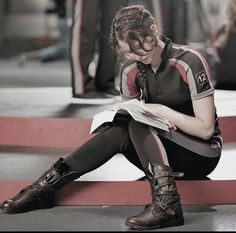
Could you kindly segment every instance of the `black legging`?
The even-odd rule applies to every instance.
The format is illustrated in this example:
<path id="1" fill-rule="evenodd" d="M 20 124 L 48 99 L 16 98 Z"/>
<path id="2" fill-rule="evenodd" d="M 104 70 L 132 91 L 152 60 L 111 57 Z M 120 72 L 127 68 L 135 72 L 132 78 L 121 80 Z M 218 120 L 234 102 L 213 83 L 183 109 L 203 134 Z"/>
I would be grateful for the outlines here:
<path id="1" fill-rule="evenodd" d="M 99 167 L 105 163 L 118 153 L 122 153 L 130 162 L 140 169 L 146 168 L 149 162 L 163 164 L 163 154 L 160 149 L 160 145 L 163 142 L 166 149 L 170 166 L 176 171 L 181 171 L 185 173 L 186 179 L 203 179 L 214 169 L 218 162 L 219 158 L 209 158 L 198 155 L 181 147 L 174 143 L 162 138 L 162 142 L 157 142 L 151 132 L 149 127 L 132 120 L 128 122 L 122 122 L 94 136 L 65 159 L 68 165 L 75 170 L 81 175 L 85 174 Z"/>
<path id="2" fill-rule="evenodd" d="M 99 167 L 105 163 L 118 153 L 122 153 L 130 162 L 143 171 L 143 167 L 137 155 L 136 151 L 130 138 L 128 127 L 128 123 L 124 122 L 112 127 L 96 135 L 80 147 L 65 159 L 68 165 L 72 167 L 75 170 L 81 175 L 89 172 Z"/>

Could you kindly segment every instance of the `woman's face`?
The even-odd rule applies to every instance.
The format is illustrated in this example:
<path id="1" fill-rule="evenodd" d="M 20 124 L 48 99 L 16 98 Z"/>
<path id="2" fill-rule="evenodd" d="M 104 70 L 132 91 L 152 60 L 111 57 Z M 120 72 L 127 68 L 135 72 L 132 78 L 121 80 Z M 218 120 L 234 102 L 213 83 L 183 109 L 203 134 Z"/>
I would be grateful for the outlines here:
<path id="1" fill-rule="evenodd" d="M 144 49 L 140 48 L 138 41 L 134 42 L 135 53 L 131 51 L 128 43 L 124 41 L 120 40 L 118 40 L 119 48 L 119 53 L 123 56 L 130 60 L 133 60 L 141 62 L 145 64 L 150 64 L 151 62 L 156 49 L 154 40 L 152 43 L 143 42 L 145 43 L 143 45 Z"/>

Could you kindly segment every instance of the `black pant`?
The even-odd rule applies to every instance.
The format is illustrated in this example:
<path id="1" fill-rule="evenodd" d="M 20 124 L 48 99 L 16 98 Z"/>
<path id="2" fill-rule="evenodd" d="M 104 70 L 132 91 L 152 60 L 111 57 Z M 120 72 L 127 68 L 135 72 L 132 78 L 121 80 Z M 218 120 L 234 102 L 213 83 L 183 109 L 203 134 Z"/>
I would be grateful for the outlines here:
<path id="1" fill-rule="evenodd" d="M 121 6 L 126 6 L 129 0 L 76 0 L 74 6 L 73 21 L 71 39 L 71 49 L 70 47 L 71 55 L 72 81 L 72 86 L 73 96 L 88 91 L 95 89 L 99 91 L 104 91 L 115 87 L 115 81 L 117 65 L 117 60 L 115 55 L 109 45 L 108 39 L 109 37 L 111 24 L 115 14 Z M 88 72 L 88 68 L 94 57 L 96 50 L 98 51 L 99 58 L 95 74 L 95 86 L 93 81 Z M 93 85 L 90 85 L 92 81 Z"/>
<path id="2" fill-rule="evenodd" d="M 130 162 L 140 169 L 143 170 L 151 160 L 159 164 L 161 160 L 158 156 L 158 153 L 155 153 L 152 140 L 146 140 L 150 135 L 148 128 L 139 123 L 132 121 L 127 122 L 120 122 L 116 125 L 96 135 L 84 144 L 73 153 L 66 158 L 66 162 L 81 175 L 89 172 L 101 166 L 118 153 L 122 153 Z M 194 153 L 166 139 L 160 138 L 161 139 L 166 150 L 170 166 L 172 167 L 174 171 L 184 172 L 185 174 L 184 179 L 205 179 L 207 175 L 211 173 L 217 165 L 219 158 L 208 158 Z M 148 155 L 143 153 L 142 149 L 145 145 L 146 149 L 149 142 L 152 158 Z M 134 146 L 134 142 L 142 142 L 138 145 Z M 121 169 L 118 166 L 117 169 Z"/>

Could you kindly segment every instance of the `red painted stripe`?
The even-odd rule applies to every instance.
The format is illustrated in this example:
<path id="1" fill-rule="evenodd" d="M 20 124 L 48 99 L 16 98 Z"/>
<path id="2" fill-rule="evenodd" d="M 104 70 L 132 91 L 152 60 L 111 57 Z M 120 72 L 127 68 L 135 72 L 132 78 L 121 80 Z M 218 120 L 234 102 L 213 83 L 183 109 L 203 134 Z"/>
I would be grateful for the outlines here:
<path id="1" fill-rule="evenodd" d="M 223 139 L 223 143 L 227 143 L 236 142 L 236 116 L 226 116 L 224 117 L 219 117 L 219 122 L 222 133 Z"/>
<path id="2" fill-rule="evenodd" d="M 18 146 L 41 147 L 77 147 L 79 146 L 89 139 L 93 135 L 89 135 L 91 120 L 83 119 L 73 119 L 51 118 L 38 118 L 16 117 L 0 117 L 0 145 L 9 146 Z"/>
<path id="3" fill-rule="evenodd" d="M 151 201 L 150 188 L 147 181 L 82 181 L 84 182 L 75 181 L 62 188 L 57 194 L 57 201 L 58 205 L 145 205 Z M 213 204 L 236 204 L 236 180 L 207 180 L 205 181 L 177 181 L 177 187 L 180 194 L 182 205 L 188 205 Z M 27 185 L 32 183 L 32 181 L 24 181 L 2 180 L 0 183 L 0 202 L 1 202 L 16 195 L 19 191 Z"/>
<path id="4" fill-rule="evenodd" d="M 89 119 L 48 118 L 38 118 L 16 117 L 0 117 L 0 145 L 5 146 L 18 146 L 41 147 L 57 147 L 61 148 L 66 147 L 78 147 L 94 135 L 89 135 L 91 120 Z M 236 142 L 236 116 L 229 117 L 223 117 L 219 118 L 219 122 L 221 127 L 224 143 Z"/>

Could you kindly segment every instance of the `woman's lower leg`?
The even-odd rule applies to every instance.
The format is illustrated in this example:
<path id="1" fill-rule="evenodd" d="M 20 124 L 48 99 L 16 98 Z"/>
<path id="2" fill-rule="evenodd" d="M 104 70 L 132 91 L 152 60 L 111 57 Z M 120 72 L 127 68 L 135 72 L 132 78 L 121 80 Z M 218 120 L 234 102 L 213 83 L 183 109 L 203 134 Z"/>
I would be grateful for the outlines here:
<path id="1" fill-rule="evenodd" d="M 21 213 L 42 208 L 49 208 L 55 205 L 54 200 L 54 193 L 63 186 L 76 179 L 82 175 L 99 167 L 119 152 L 126 151 L 130 144 L 129 136 L 127 132 L 127 128 L 121 127 L 114 127 L 94 137 L 87 142 L 73 153 L 66 158 L 61 158 L 47 170 L 32 184 L 23 189 L 14 197 L 3 202 L 1 206 L 2 210 L 6 213 Z"/>
<path id="2" fill-rule="evenodd" d="M 149 163 L 156 164 L 163 164 L 167 166 L 169 166 L 168 158 L 164 147 L 161 141 L 156 133 L 152 128 L 140 123 L 134 121 L 130 121 L 129 128 L 129 132 L 131 140 L 142 163 L 143 167 L 147 167 Z"/>
<path id="3" fill-rule="evenodd" d="M 182 225 L 184 222 L 183 214 L 179 196 L 174 178 L 174 176 L 178 176 L 183 174 L 174 173 L 170 167 L 165 149 L 157 134 L 155 134 L 153 130 L 147 126 L 137 122 L 131 121 L 129 125 L 129 129 L 130 137 L 144 167 L 145 172 L 150 184 L 152 198 L 152 202 L 146 207 L 144 211 L 137 215 L 127 218 L 126 225 L 133 229 L 144 230 L 156 229 L 171 226 Z"/>
<path id="4" fill-rule="evenodd" d="M 77 172 L 82 175 L 87 173 L 99 167 L 104 164 L 114 156 L 118 153 L 131 154 L 132 150 L 132 143 L 129 136 L 128 131 L 126 126 L 122 127 L 113 127 L 95 136 L 84 144 L 70 155 L 65 158 L 66 163 Z"/>

